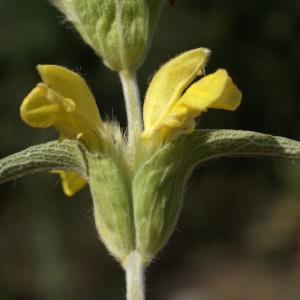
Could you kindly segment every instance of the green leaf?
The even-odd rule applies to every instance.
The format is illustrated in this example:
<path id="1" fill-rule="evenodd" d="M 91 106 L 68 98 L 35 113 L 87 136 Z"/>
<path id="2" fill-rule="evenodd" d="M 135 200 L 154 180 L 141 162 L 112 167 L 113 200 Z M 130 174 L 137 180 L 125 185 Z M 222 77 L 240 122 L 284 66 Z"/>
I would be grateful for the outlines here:
<path id="1" fill-rule="evenodd" d="M 162 148 L 156 151 L 150 159 L 143 164 L 135 176 L 132 188 L 135 227 L 136 233 L 136 246 L 137 250 L 142 256 L 144 263 L 149 263 L 152 259 L 168 240 L 176 225 L 182 205 L 185 185 L 194 167 L 209 160 L 224 157 L 260 156 L 273 157 L 283 157 L 293 159 L 300 159 L 300 142 L 294 141 L 283 137 L 279 137 L 248 131 L 224 130 L 199 130 L 190 135 L 182 136 L 172 143 L 167 144 Z"/>
<path id="2" fill-rule="evenodd" d="M 0 160 L 0 183 L 3 183 L 12 179 L 15 179 L 22 176 L 38 172 L 43 172 L 51 170 L 65 170 L 79 173 L 83 178 L 87 178 L 88 175 L 82 150 L 80 148 L 80 144 L 76 141 L 66 139 L 62 142 L 54 141 L 30 147 L 24 150 L 4 158 Z"/>
<path id="3" fill-rule="evenodd" d="M 261 156 L 270 157 L 279 157 L 300 160 L 300 142 L 283 137 L 269 135 L 250 131 L 230 130 L 196 130 L 193 134 L 185 136 L 184 138 L 178 141 L 177 151 L 181 153 L 183 161 L 187 168 L 192 168 L 211 159 L 226 157 L 240 157 L 244 156 L 249 157 Z"/>

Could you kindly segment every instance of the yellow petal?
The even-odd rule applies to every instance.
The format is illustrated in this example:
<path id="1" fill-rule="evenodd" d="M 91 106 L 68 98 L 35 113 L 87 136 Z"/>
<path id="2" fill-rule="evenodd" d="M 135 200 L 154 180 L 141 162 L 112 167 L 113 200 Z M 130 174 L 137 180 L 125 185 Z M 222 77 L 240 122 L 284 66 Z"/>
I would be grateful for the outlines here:
<path id="1" fill-rule="evenodd" d="M 209 108 L 223 109 L 233 111 L 237 109 L 241 102 L 241 92 L 232 81 L 226 70 L 220 69 L 214 73 L 206 76 L 201 79 L 189 87 L 179 101 L 177 105 L 184 105 L 189 108 L 200 113 L 205 111 Z"/>
<path id="2" fill-rule="evenodd" d="M 62 187 L 65 194 L 70 197 L 72 196 L 84 187 L 87 183 L 79 174 L 75 172 L 71 172 L 59 170 L 56 170 L 51 172 L 51 173 L 55 173 L 60 175 L 62 182 Z"/>
<path id="3" fill-rule="evenodd" d="M 220 69 L 214 73 L 206 76 L 190 86 L 179 100 L 175 104 L 165 117 L 157 124 L 154 130 L 142 133 L 144 138 L 148 138 L 155 133 L 155 137 L 158 143 L 160 143 L 168 137 L 178 134 L 179 132 L 187 134 L 191 133 L 195 128 L 195 118 L 205 111 L 209 108 L 214 108 L 234 111 L 240 105 L 241 99 L 241 93 L 232 81 L 226 70 Z"/>
<path id="4" fill-rule="evenodd" d="M 63 67 L 55 65 L 40 65 L 37 67 L 41 77 L 43 81 L 47 86 L 63 96 L 63 97 L 71 99 L 76 102 L 76 109 L 80 114 L 85 116 L 89 118 L 90 123 L 97 127 L 101 121 L 97 105 L 93 95 L 90 90 L 85 81 L 80 75 Z"/>
<path id="5" fill-rule="evenodd" d="M 100 128 L 102 123 L 95 100 L 84 80 L 77 74 L 63 67 L 52 65 L 37 66 L 44 83 L 37 85 L 24 100 L 20 108 L 21 116 L 24 122 L 33 127 L 47 128 L 53 126 L 60 132 L 60 138 L 77 138 L 79 135 L 84 142 L 91 148 L 97 147 L 99 143 Z"/>
<path id="6" fill-rule="evenodd" d="M 143 112 L 144 118 L 144 124 L 145 130 L 143 136 L 149 135 L 152 130 L 164 119 L 174 105 L 179 99 L 184 91 L 195 78 L 203 74 L 203 70 L 206 65 L 210 51 L 204 48 L 199 48 L 193 50 L 187 51 L 171 60 L 161 67 L 157 73 L 154 76 L 149 86 L 145 99 Z"/>

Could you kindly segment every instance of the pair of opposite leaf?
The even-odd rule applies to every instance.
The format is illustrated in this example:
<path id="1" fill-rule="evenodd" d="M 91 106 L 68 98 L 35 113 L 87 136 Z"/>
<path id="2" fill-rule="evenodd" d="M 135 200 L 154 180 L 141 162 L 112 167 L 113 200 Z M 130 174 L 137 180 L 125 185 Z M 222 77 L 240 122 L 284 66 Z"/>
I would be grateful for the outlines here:
<path id="1" fill-rule="evenodd" d="M 222 109 L 234 111 L 239 105 L 241 100 L 241 93 L 231 80 L 226 70 L 221 69 L 204 77 L 204 71 L 210 52 L 207 48 L 197 48 L 183 53 L 163 65 L 154 76 L 146 93 L 143 112 L 144 124 L 144 129 L 140 137 L 144 143 L 152 143 L 159 148 L 165 143 L 173 140 L 181 133 L 190 134 L 195 128 L 195 119 L 203 112 L 210 108 Z M 101 118 L 93 95 L 84 80 L 80 75 L 60 66 L 52 65 L 39 65 L 38 70 L 43 82 L 38 84 L 23 101 L 20 110 L 23 121 L 32 127 L 45 128 L 54 126 L 59 133 L 61 139 L 80 139 L 90 151 L 100 151 L 106 134 L 104 123 Z M 66 195 L 71 196 L 81 189 L 87 182 L 76 173 L 67 171 L 53 170 L 61 176 L 63 189 Z"/>

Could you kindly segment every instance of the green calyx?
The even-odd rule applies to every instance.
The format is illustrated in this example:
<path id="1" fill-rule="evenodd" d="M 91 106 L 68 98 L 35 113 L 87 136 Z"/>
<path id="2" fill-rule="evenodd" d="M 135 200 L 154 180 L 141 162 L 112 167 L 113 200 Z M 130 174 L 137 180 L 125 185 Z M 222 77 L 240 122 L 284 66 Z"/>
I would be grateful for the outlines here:
<path id="1" fill-rule="evenodd" d="M 92 47 L 97 54 L 103 59 L 104 64 L 108 66 L 111 70 L 120 71 L 126 70 L 131 71 L 136 70 L 142 63 L 148 51 L 154 30 L 164 1 L 160 0 L 143 0 L 139 1 L 133 0 L 53 0 L 54 5 L 65 14 L 67 18 L 75 27 L 85 42 Z"/>
<path id="2" fill-rule="evenodd" d="M 93 199 L 95 223 L 100 237 L 112 255 L 117 258 L 120 262 L 124 261 L 129 254 L 134 250 L 135 246 L 134 222 L 130 187 L 127 181 L 128 174 L 124 174 L 116 161 L 109 157 L 105 157 L 101 155 L 91 155 L 88 160 L 89 164 L 89 183 L 91 194 Z"/>
<path id="3" fill-rule="evenodd" d="M 60 169 L 79 173 L 88 181 L 93 199 L 95 221 L 98 232 L 103 242 L 114 257 L 125 267 L 129 258 L 132 253 L 138 253 L 144 265 L 149 264 L 153 258 L 167 242 L 176 225 L 182 206 L 185 185 L 194 167 L 209 160 L 223 157 L 262 156 L 284 157 L 300 161 L 300 142 L 281 137 L 277 137 L 248 131 L 224 130 L 200 130 L 186 136 L 181 136 L 173 142 L 158 148 L 148 146 L 147 141 L 140 140 L 137 144 L 136 155 L 132 156 L 119 130 L 112 140 L 103 141 L 102 151 L 92 153 L 79 142 L 71 140 L 57 141 L 32 147 L 7 157 L 0 160 L 0 183 L 31 173 L 56 169 Z"/>

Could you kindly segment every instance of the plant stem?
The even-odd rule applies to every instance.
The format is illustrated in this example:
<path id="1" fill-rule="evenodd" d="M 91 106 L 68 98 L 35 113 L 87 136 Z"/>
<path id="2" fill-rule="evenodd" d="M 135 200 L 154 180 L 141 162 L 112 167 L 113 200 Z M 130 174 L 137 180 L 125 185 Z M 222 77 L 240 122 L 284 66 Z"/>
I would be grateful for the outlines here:
<path id="1" fill-rule="evenodd" d="M 136 73 L 125 70 L 119 73 L 122 85 L 126 108 L 127 115 L 128 129 L 128 140 L 130 145 L 133 145 L 135 137 L 142 132 L 142 115 L 141 110 L 140 95 L 138 86 L 137 82 Z"/>
<path id="2" fill-rule="evenodd" d="M 141 257 L 137 251 L 134 251 L 129 255 L 125 266 L 126 278 L 127 297 L 125 298 L 128 300 L 145 300 L 145 296 L 144 273 L 145 269 L 141 261 Z"/>

